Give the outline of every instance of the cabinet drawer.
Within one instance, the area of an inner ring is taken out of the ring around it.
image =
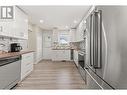
[[[21,66],[21,70],[27,69],[27,67],[32,66],[33,66],[33,62],[31,61],[22,61]]]
[[[21,71],[23,72],[30,68],[33,68],[33,64],[32,63],[28,63],[26,64],[21,66]]]
[[[22,62],[33,62],[33,53],[29,53],[27,54],[23,54],[22,57]]]
[[[26,67],[33,66],[33,63],[29,62],[30,63],[26,63],[25,66]]]
[[[25,72],[29,70],[33,70],[33,66],[32,65],[28,65],[28,66],[24,68],[22,72]]]

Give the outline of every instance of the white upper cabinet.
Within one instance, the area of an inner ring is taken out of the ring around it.
[[[78,42],[84,40],[84,32],[86,28],[86,21],[84,20],[82,20],[76,29],[71,29],[70,32],[70,42]]]
[[[86,22],[84,20],[82,21],[81,22],[77,28],[76,31],[76,41],[80,41],[84,40],[84,36],[83,38],[85,27],[86,29]]]
[[[58,30],[53,30],[53,42],[58,42]]]
[[[71,29],[70,32],[70,42],[76,42],[76,29]]]
[[[17,34],[13,36],[16,36],[17,38],[28,39],[28,18],[26,14],[19,9],[20,8],[15,7],[15,18],[14,23],[16,27],[14,28],[17,28],[13,30],[18,30],[13,32]]]
[[[14,15],[14,19],[8,20],[9,19],[4,20],[0,20],[0,35],[3,36],[11,37],[23,39],[28,39],[28,18],[26,14],[21,10],[17,7],[15,5],[13,9]]]
[[[3,36],[10,36],[11,35],[10,31],[12,31],[12,26],[13,28],[12,24],[13,26],[12,21],[3,21],[1,22],[0,20],[0,35]],[[7,29],[7,27],[8,27],[8,28]]]

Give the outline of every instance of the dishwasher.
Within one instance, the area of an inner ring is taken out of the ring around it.
[[[0,89],[10,89],[14,87],[20,80],[21,65],[21,56],[16,56],[12,57],[6,58],[1,58],[0,61]]]

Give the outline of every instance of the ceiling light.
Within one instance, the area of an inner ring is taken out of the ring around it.
[[[28,22],[28,19],[25,19],[25,22]]]
[[[64,27],[67,29],[70,27],[66,26]]]
[[[45,21],[41,20],[40,19],[40,23],[43,23]]]
[[[75,21],[74,19],[74,23],[77,23],[76,19]]]

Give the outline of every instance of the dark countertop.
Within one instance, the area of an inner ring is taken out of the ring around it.
[[[15,52],[5,53],[1,53],[0,56],[0,60],[2,58],[6,58],[16,56],[28,53],[33,52],[35,51],[22,51],[20,52]]]

